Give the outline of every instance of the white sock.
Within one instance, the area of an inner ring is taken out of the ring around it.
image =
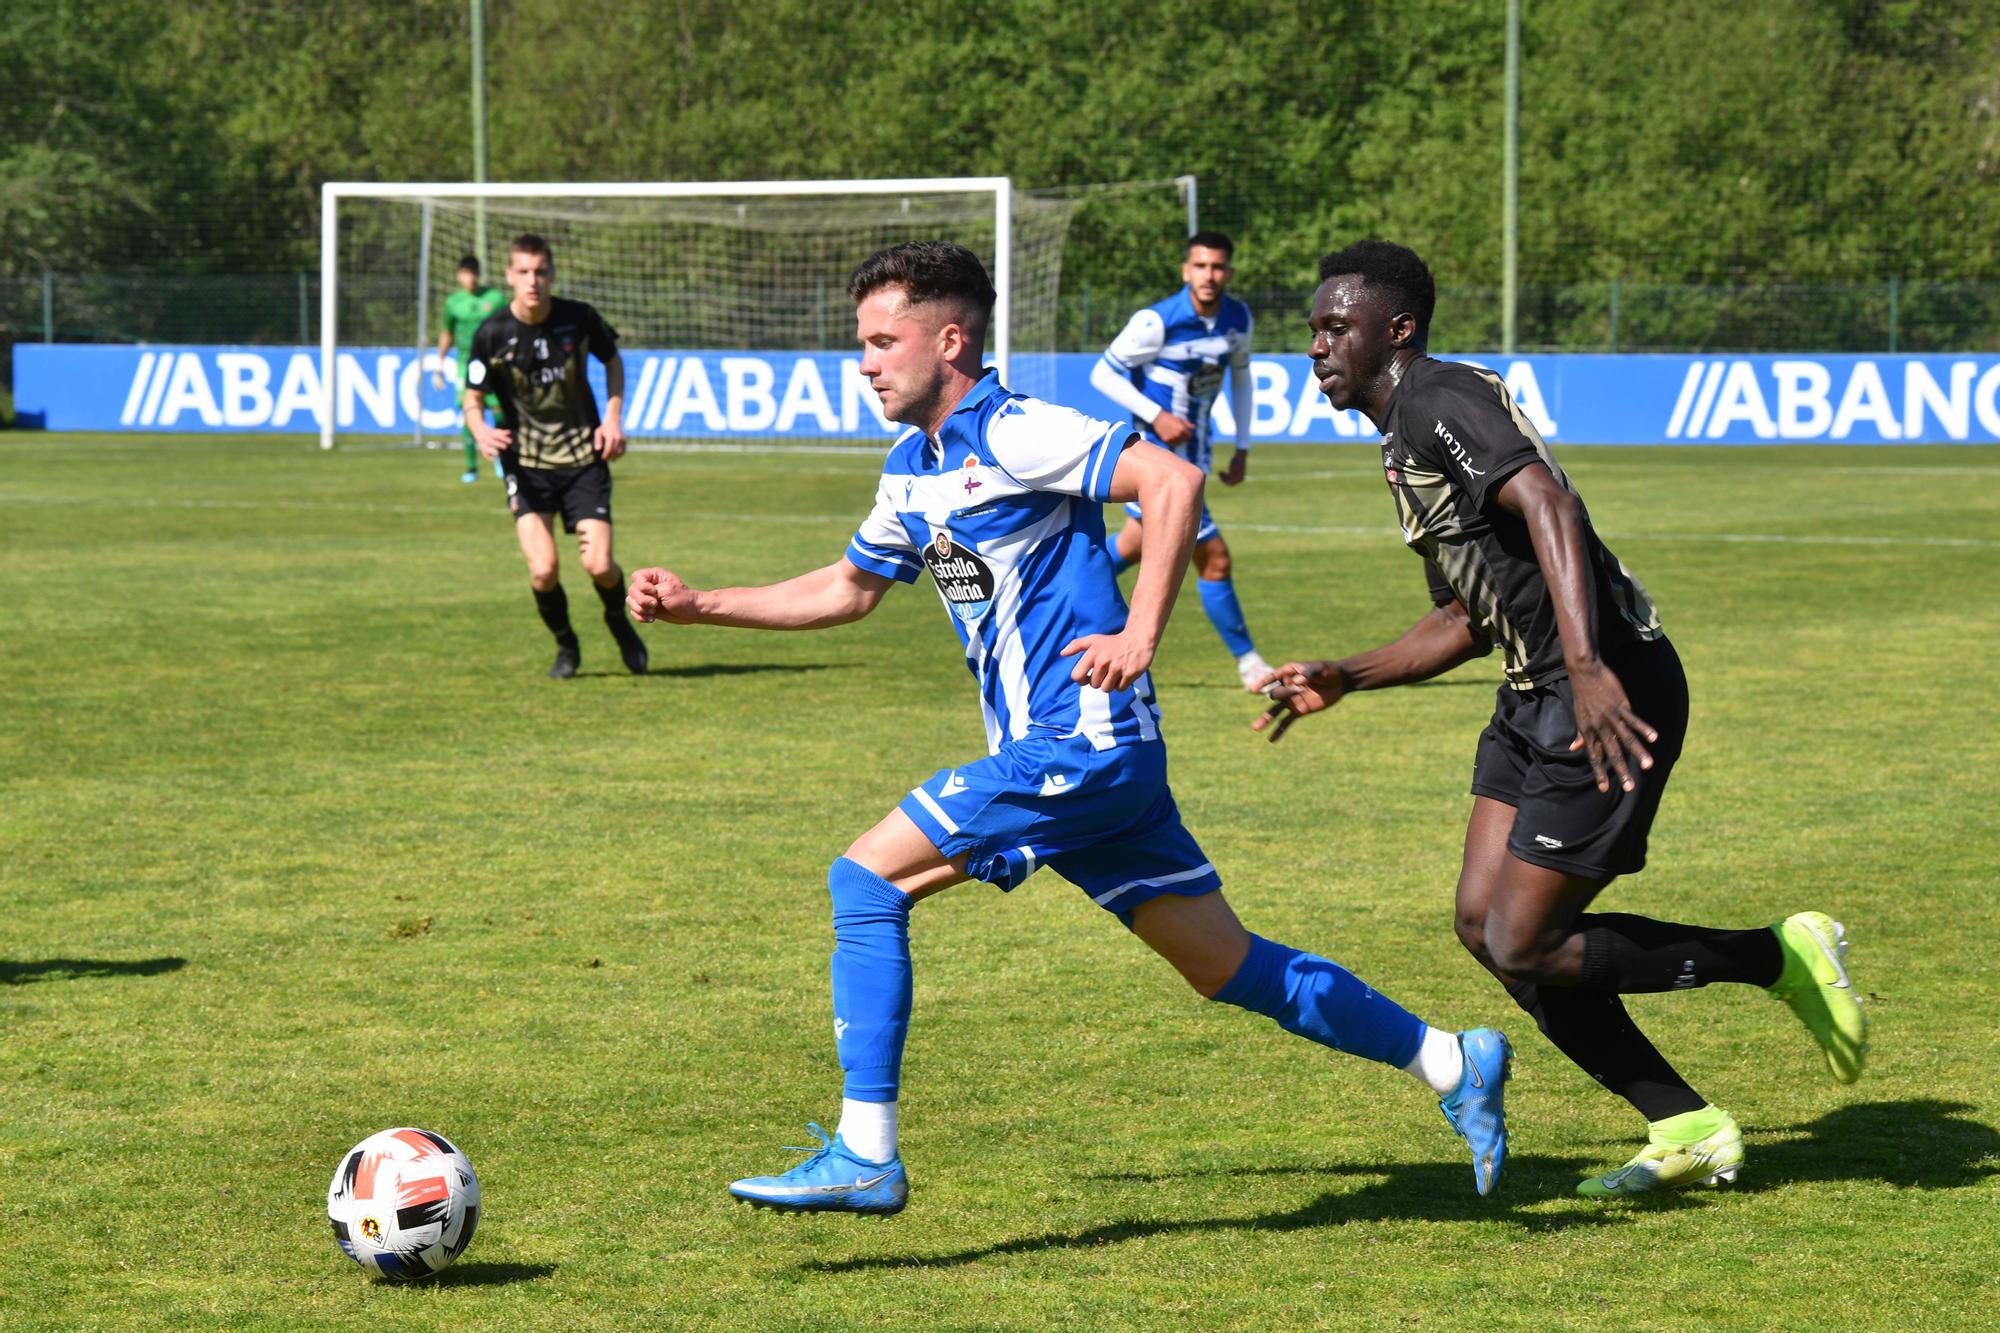
[[[1416,1057],[1403,1068],[1441,1096],[1447,1096],[1459,1086],[1463,1076],[1463,1058],[1459,1039],[1456,1034],[1427,1026]]]
[[[864,1160],[886,1163],[897,1156],[897,1102],[870,1102],[843,1099],[841,1120],[836,1132],[850,1151]]]

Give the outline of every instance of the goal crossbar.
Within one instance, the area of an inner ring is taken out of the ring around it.
[[[803,196],[991,193],[994,197],[996,304],[993,325],[993,356],[1003,382],[1007,379],[1011,347],[1012,185],[1008,177],[959,177],[792,181],[523,183],[405,182],[327,182],[322,185],[320,327],[321,448],[330,450],[334,444],[336,402],[339,205],[342,199],[420,200],[425,198],[479,200],[571,198],[697,198],[736,199]]]

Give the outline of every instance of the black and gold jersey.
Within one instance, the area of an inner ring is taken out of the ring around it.
[[[1476,631],[1503,648],[1509,684],[1520,690],[1545,685],[1566,675],[1555,609],[1524,519],[1501,508],[1495,498],[1501,486],[1524,466],[1540,462],[1563,488],[1576,491],[1532,423],[1523,415],[1501,377],[1485,369],[1423,357],[1410,364],[1384,409],[1382,461],[1407,545],[1424,557],[1434,604],[1463,603]],[[1599,651],[1662,637],[1659,618],[1644,585],[1600,541],[1585,512],[1585,538],[1593,570]]]
[[[497,395],[500,403],[501,427],[512,432],[517,466],[536,470],[585,466],[595,461],[594,433],[601,420],[586,371],[590,354],[606,362],[617,352],[617,334],[590,304],[556,297],[547,316],[537,324],[524,323],[506,305],[484,321],[473,338],[466,377],[468,387]]]

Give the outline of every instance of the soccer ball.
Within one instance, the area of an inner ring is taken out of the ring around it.
[[[344,1156],[333,1176],[326,1203],[334,1237],[342,1250],[372,1275],[398,1280],[420,1279],[439,1272],[456,1260],[473,1238],[479,1216],[480,1192],[474,1169],[465,1155],[441,1136],[422,1129],[404,1127],[385,1130],[363,1140]]]

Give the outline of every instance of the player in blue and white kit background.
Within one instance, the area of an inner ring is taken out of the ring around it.
[[[757,1204],[791,1210],[897,1212],[909,1191],[896,1140],[896,1100],[913,995],[907,921],[913,903],[970,878],[1011,890],[1045,864],[1072,881],[1175,966],[1201,995],[1259,1012],[1307,1039],[1407,1069],[1444,1097],[1441,1107],[1473,1148],[1477,1189],[1489,1191],[1505,1158],[1503,1091],[1509,1052],[1499,1033],[1436,1031],[1332,962],[1248,934],[1221,896],[1219,875],[1182,823],[1169,787],[1149,666],[1190,557],[1203,478],[1187,461],[1139,441],[1131,429],[1009,392],[981,362],[995,292],[976,256],[955,244],[915,241],[876,253],[853,275],[862,365],[889,418],[910,426],[887,452],[871,513],[833,564],[772,586],[697,591],[658,567],[633,575],[628,605],[638,619],[773,629],[820,628],[863,618],[892,586],[931,572],[977,688],[991,753],[930,776],[831,865],[833,1027],[846,1084],[838,1132],[803,1163],[780,1175],[735,1181],[731,1193]],[[1103,503],[1133,500],[1145,504],[1156,543],[1127,610],[1104,550]]]
[[[1225,293],[1232,273],[1233,242],[1219,231],[1200,231],[1188,238],[1182,272],[1185,286],[1178,292],[1135,313],[1092,370],[1091,385],[1146,428],[1147,437],[1186,458],[1205,473],[1212,469],[1214,405],[1227,374],[1236,448],[1227,467],[1217,474],[1225,485],[1238,486],[1246,474],[1252,423],[1252,319],[1247,305]],[[1239,677],[1247,690],[1270,669],[1255,649],[1234,587],[1230,549],[1204,503],[1200,514],[1194,557],[1203,609],[1237,663]],[[1116,572],[1141,558],[1143,506],[1130,502],[1124,507],[1129,518],[1108,547]]]

